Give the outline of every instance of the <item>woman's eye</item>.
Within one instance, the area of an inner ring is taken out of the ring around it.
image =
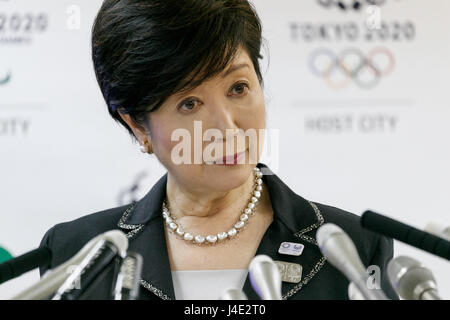
[[[248,85],[245,83],[239,83],[234,86],[233,87],[231,91],[233,91],[238,95],[243,95],[247,92],[248,88]]]
[[[232,87],[231,94],[228,94],[234,96],[232,95],[242,96],[246,94],[249,89],[249,87],[247,83],[241,82],[242,83],[238,83]],[[195,99],[190,98],[183,101],[177,106],[177,109],[183,109],[183,107],[185,111],[190,111],[194,109],[198,101]]]
[[[186,107],[185,110],[189,111],[195,108],[195,106],[196,100],[190,99],[184,101],[178,105],[178,109],[181,109],[182,107]]]

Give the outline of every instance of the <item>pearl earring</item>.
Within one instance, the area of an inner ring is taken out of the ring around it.
[[[142,145],[140,145],[140,151],[143,153],[149,153],[149,150],[147,142],[146,142]]]

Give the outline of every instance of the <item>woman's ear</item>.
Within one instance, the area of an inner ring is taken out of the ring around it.
[[[146,133],[145,129],[140,126],[136,125],[128,113],[122,113],[119,108],[118,113],[124,122],[128,123],[127,124],[130,128],[141,146],[147,146],[148,153],[152,153],[152,149],[151,140],[150,136]]]

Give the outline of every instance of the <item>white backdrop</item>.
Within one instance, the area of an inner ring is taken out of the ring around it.
[[[292,189],[305,198],[339,207],[358,214],[369,208],[420,228],[432,220],[450,226],[448,192],[450,152],[445,140],[450,134],[449,92],[447,74],[450,70],[450,38],[447,21],[450,15],[450,2],[446,0],[387,0],[376,8],[368,7],[364,0],[360,9],[343,10],[336,6],[324,7],[315,0],[253,0],[262,21],[270,58],[262,63],[266,85],[265,89],[269,128],[279,129],[280,137],[278,165],[271,166],[272,158],[262,158]],[[90,54],[90,31],[93,20],[101,4],[101,0],[1,0],[0,6],[0,196],[2,207],[0,229],[0,245],[16,256],[37,247],[46,230],[58,223],[70,220],[142,197],[165,171],[155,158],[142,155],[123,129],[110,118],[94,76]],[[444,260],[395,242],[395,255],[405,254],[417,258],[434,271],[443,296],[450,299],[450,280]],[[38,272],[33,271],[0,286],[0,298],[5,299],[39,279]],[[330,68],[327,60],[332,55],[341,55],[342,65]],[[371,63],[360,68],[356,49]],[[345,70],[352,71],[352,77],[346,77]],[[138,190],[130,191],[137,184]]]

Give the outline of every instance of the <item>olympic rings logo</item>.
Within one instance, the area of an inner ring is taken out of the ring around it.
[[[352,9],[357,11],[361,9],[364,4],[376,6],[380,6],[386,2],[386,0],[364,0],[366,1],[358,0],[317,0],[318,3],[323,7],[330,8],[328,7],[335,6],[344,11]]]
[[[352,81],[361,88],[366,89],[371,89],[378,85],[381,78],[391,74],[395,66],[395,58],[391,51],[384,47],[375,47],[366,56],[362,51],[357,48],[348,48],[342,51],[337,55],[331,50],[327,48],[319,48],[312,52],[308,59],[308,64],[312,73],[319,77],[323,78],[330,87],[337,89],[344,88]]]

